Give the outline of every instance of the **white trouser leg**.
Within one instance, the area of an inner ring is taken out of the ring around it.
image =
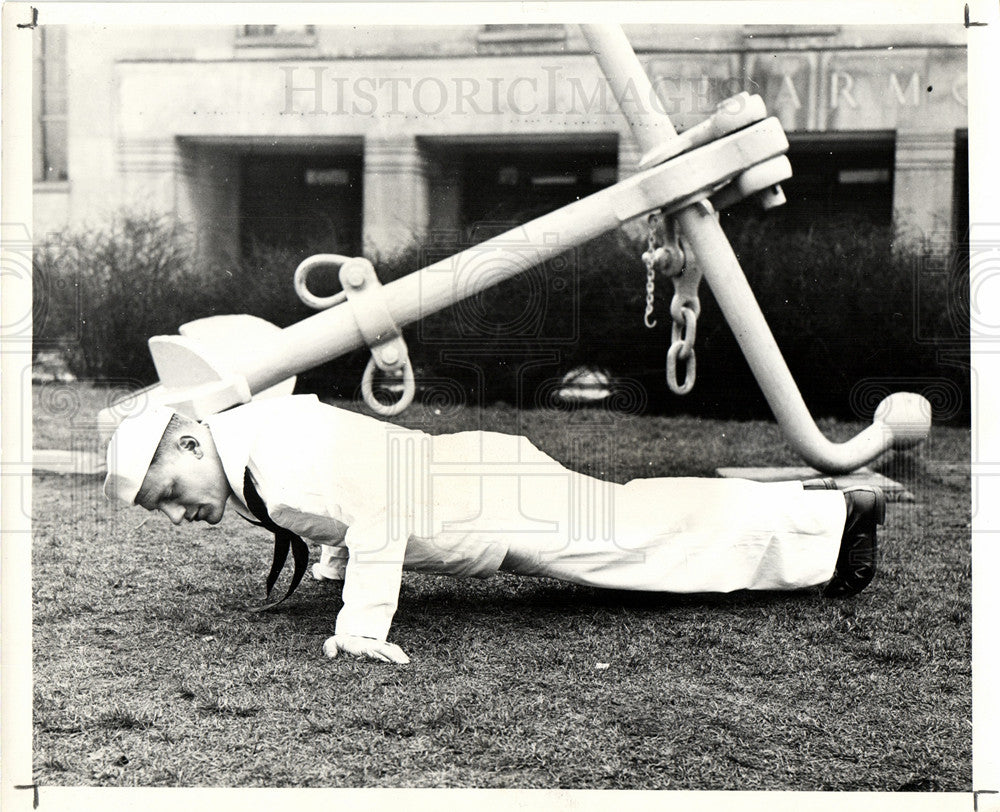
[[[672,592],[726,592],[742,589],[797,589],[824,583],[832,576],[846,517],[846,502],[838,491],[803,491],[799,483],[760,483],[743,480],[687,478],[634,480],[620,487],[566,471],[565,495],[553,480],[553,487],[522,491],[521,509],[526,515],[556,523],[556,532],[512,537],[505,569],[607,588]]]

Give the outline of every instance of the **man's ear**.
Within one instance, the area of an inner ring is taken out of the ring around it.
[[[177,441],[177,445],[180,450],[194,454],[197,459],[203,458],[204,452],[198,439],[191,435],[182,435]]]

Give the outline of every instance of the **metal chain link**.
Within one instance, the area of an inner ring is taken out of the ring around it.
[[[654,309],[655,281],[657,260],[656,253],[657,248],[656,233],[657,214],[653,212],[647,219],[647,250],[641,255],[646,268],[646,303],[643,321],[646,328],[651,329],[656,326],[657,320],[650,320]]]
[[[403,391],[398,401],[391,404],[383,404],[374,395],[374,377],[376,370],[376,362],[374,357],[370,357],[362,377],[361,390],[364,402],[376,413],[385,417],[392,417],[401,413],[412,403],[415,393],[415,379],[412,365],[408,358],[404,362],[402,368]]]
[[[682,395],[688,394],[693,388],[696,375],[696,358],[694,348],[696,334],[697,314],[692,308],[686,306],[681,309],[681,323],[674,321],[672,328],[672,343],[668,351],[666,363],[666,376],[668,385],[675,394]],[[677,364],[678,360],[685,364],[685,373],[683,385],[678,382],[677,371]]]
[[[649,250],[643,254],[643,259],[646,265],[647,272],[646,283],[646,304],[643,319],[645,326],[650,329],[654,328],[658,322],[654,319],[651,322],[650,318],[653,313],[654,307],[655,281],[656,268],[653,254],[655,249],[651,244]],[[650,233],[650,244],[652,241],[652,233]]]
[[[675,394],[682,395],[688,394],[693,388],[696,376],[696,359],[694,347],[697,328],[697,321],[701,308],[698,292],[702,274],[690,251],[685,249],[682,242],[683,253],[687,260],[680,274],[673,277],[675,292],[670,305],[670,311],[673,322],[671,334],[672,342],[666,358],[666,377],[668,385]],[[678,381],[677,368],[678,360],[685,365],[684,383]]]

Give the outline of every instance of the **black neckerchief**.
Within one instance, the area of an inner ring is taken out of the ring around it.
[[[286,593],[280,600],[258,607],[253,607],[250,611],[258,612],[270,610],[282,603],[294,592],[301,580],[308,564],[309,556],[308,545],[296,534],[278,525],[270,518],[265,505],[253,483],[248,467],[245,471],[243,491],[244,500],[251,513],[257,518],[257,522],[247,519],[251,523],[262,527],[274,533],[275,544],[272,565],[266,581],[266,600],[269,596],[286,561],[290,546],[293,554],[294,569],[291,582]]]

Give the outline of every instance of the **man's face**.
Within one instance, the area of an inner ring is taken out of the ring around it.
[[[219,458],[213,451],[202,446],[194,436],[185,435],[179,439],[146,475],[138,504],[150,511],[161,510],[176,526],[183,521],[204,521],[215,525],[221,520],[231,491]]]

